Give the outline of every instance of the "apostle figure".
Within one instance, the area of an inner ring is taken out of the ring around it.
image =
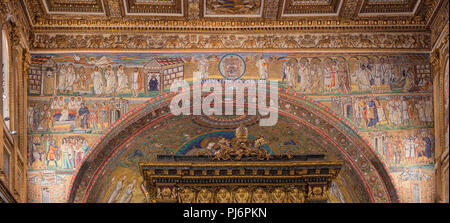
[[[74,83],[75,83],[77,78],[76,77],[74,69],[72,64],[69,64],[68,68],[66,72],[66,86],[65,90],[70,92],[69,93],[69,94],[73,94],[74,88]]]
[[[409,91],[413,88],[415,84],[414,83],[414,76],[412,68],[412,66],[408,66],[406,69],[402,69],[402,75],[405,79],[405,85],[404,85],[402,90],[405,91]]]
[[[37,104],[33,109],[33,128],[35,131],[38,130],[41,118],[41,113],[40,108]]]
[[[420,97],[418,102],[415,106],[418,112],[418,115],[422,125],[426,124],[425,108],[425,104],[423,99],[424,98]]]
[[[300,92],[306,92],[306,91],[310,92],[311,84],[311,78],[309,70],[305,61],[301,61],[298,65],[298,79]]]
[[[391,64],[387,63],[384,59],[385,58],[381,58],[380,61],[381,65],[382,81],[381,81],[383,86],[381,90],[387,90],[389,89],[385,86],[388,86],[391,78]]]
[[[123,195],[122,196],[119,201],[119,203],[129,203],[131,200],[133,196],[133,192],[132,194],[136,181],[136,179],[134,179],[133,182],[128,185],[125,190]]]
[[[358,111],[357,117],[360,122],[360,127],[367,126],[368,122],[367,104],[365,103],[364,99],[360,99],[356,101],[357,110],[355,111]]]
[[[109,117],[108,112],[109,114],[109,108],[107,104],[103,101],[100,105],[98,109],[99,113],[99,124],[103,130],[104,129],[107,128],[108,124]]]
[[[70,160],[69,154],[73,152],[68,150],[70,149],[70,148],[67,141],[68,141],[68,138],[64,138],[62,139],[61,148],[63,164],[63,168],[67,169],[71,169],[73,168],[72,164]]]
[[[74,141],[74,152],[75,168],[78,168],[81,164],[82,157],[83,151],[81,147],[81,139],[79,138],[75,138]]]
[[[107,203],[115,203],[118,199],[120,195],[120,193],[123,187],[123,184],[126,178],[126,176],[123,176],[123,177],[116,185],[114,189],[109,196]]]
[[[209,70],[208,61],[205,57],[206,56],[202,55],[198,63],[198,71],[200,72],[202,80],[208,78],[209,74]]]
[[[259,59],[256,62],[256,66],[258,67],[260,75],[260,79],[262,80],[266,80],[268,77],[268,64],[264,58],[264,57],[262,54]]]
[[[96,66],[95,66],[93,74],[92,73],[94,87],[94,91],[96,95],[102,95],[103,89],[103,76],[99,70],[100,69]]]
[[[62,64],[60,68],[59,73],[58,84],[57,89],[60,90],[61,93],[65,93],[64,92],[66,88],[66,68],[65,64]]]
[[[405,160],[408,164],[412,162],[410,161],[413,159],[411,155],[414,154],[414,150],[412,150],[412,146],[411,141],[412,143],[412,137],[407,137],[406,134],[403,138],[402,142],[403,150],[403,159],[401,160]]]
[[[316,58],[315,58],[311,60],[310,67],[310,75],[312,84],[311,85],[311,93],[316,93],[321,92],[323,91],[322,86],[322,73],[320,67],[320,60]]]
[[[75,107],[77,107],[76,105],[75,98],[73,97],[71,97],[71,101],[70,99],[68,107],[69,119],[67,120],[71,121],[75,120],[75,117],[76,119],[78,109]]]
[[[69,114],[68,107],[67,105],[63,105],[62,107],[61,116],[59,120],[60,121],[70,121],[69,118]]]
[[[88,120],[89,116],[89,110],[85,105],[83,102],[81,105],[81,107],[78,111],[78,113],[81,118],[81,128],[84,129],[88,128],[89,126]]]
[[[401,160],[402,149],[401,146],[401,142],[398,135],[396,135],[392,143],[394,159],[394,163],[399,164]]]
[[[133,97],[137,97],[138,96],[138,92],[141,87],[141,79],[142,79],[141,75],[138,71],[138,67],[137,69],[136,67],[132,75],[132,86],[131,86],[133,93]]]
[[[426,158],[427,156],[428,160],[431,160],[432,158],[432,142],[430,138],[426,132],[422,132],[422,140],[424,144],[425,148],[425,152],[424,154]]]
[[[389,145],[388,137],[383,135],[382,138],[383,139],[382,142],[383,142],[382,145],[382,152],[383,152],[382,154],[384,158],[384,159],[387,163],[388,159]]]
[[[403,90],[404,85],[405,87],[406,79],[406,73],[404,72],[393,72],[395,73],[391,74],[390,83],[390,89],[393,90]]]
[[[105,73],[106,85],[105,94],[108,94],[112,96],[118,92],[116,92],[117,84],[116,75],[112,69],[111,65],[108,65]]]
[[[383,77],[382,64],[380,60],[378,59],[376,59],[375,62],[375,69],[373,73],[374,84],[375,88],[374,87],[374,92],[381,92],[383,84]]]
[[[28,116],[27,114],[28,120],[28,128],[30,132],[33,128],[33,123],[34,111],[33,106],[31,103],[28,108]]]
[[[403,97],[402,100],[401,104],[402,114],[402,124],[404,125],[408,125],[410,124],[409,107],[409,103],[406,99],[406,97]]]
[[[384,109],[381,102],[380,102],[378,98],[375,101],[375,105],[377,109],[378,114],[378,118],[381,125],[385,120],[386,122],[386,117]]]
[[[117,73],[118,83],[118,87],[117,92],[123,93],[122,92],[126,90],[127,90],[128,86],[128,78],[124,71],[123,66],[124,65],[120,65],[118,70]]]
[[[287,82],[288,88],[292,88],[291,89],[295,88],[295,79],[294,70],[293,66],[291,62],[286,62],[284,66],[283,73],[283,77],[284,75],[287,79]]]
[[[335,80],[337,68],[337,64],[336,60],[331,60],[330,62],[325,64],[324,68],[323,87],[327,92],[333,92],[336,86],[336,82]]]
[[[86,92],[84,91],[89,91],[89,81],[90,77],[89,76],[86,72],[85,68],[82,66],[80,69],[79,75],[78,88],[80,90]]]
[[[393,111],[394,113],[394,120],[395,120],[394,124],[397,125],[401,124],[403,120],[402,119],[402,102],[399,97],[400,96],[396,96],[395,98]]]
[[[84,139],[82,139],[82,143],[81,147],[82,151],[82,158],[86,155],[90,148],[86,140]]]
[[[345,59],[341,59],[338,64],[337,73],[337,79],[338,85],[342,93],[347,94],[351,92],[350,81],[348,71],[348,65]]]
[[[53,100],[53,101],[50,107],[52,111],[53,117],[52,119],[56,121],[58,121],[60,119],[61,113],[61,109],[59,109],[58,97],[54,97]]]

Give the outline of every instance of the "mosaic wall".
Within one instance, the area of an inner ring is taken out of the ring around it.
[[[84,156],[109,126],[126,113],[152,97],[166,91],[173,81],[183,79],[191,82],[194,72],[198,72],[206,82],[227,78],[279,80],[280,87],[299,92],[329,107],[353,124],[385,163],[392,176],[402,202],[432,202],[434,191],[434,132],[431,70],[428,56],[424,54],[395,54],[377,55],[343,54],[327,55],[319,54],[273,53],[185,53],[153,54],[149,53],[133,54],[96,53],[76,54],[57,54],[33,55],[28,80],[28,110],[29,198],[29,202],[65,202],[69,183],[75,170]],[[118,176],[111,179],[111,187],[98,199],[107,202],[142,202],[141,181],[124,160],[125,164],[115,170]],[[342,185],[334,187],[331,198],[333,202],[356,201]],[[151,153],[165,152],[164,147],[171,144],[168,140],[164,143],[148,144]],[[270,146],[283,150],[290,143],[287,135],[286,140],[280,139],[283,144]],[[145,157],[142,151],[130,155],[132,159]],[[181,133],[176,136],[191,137],[202,133]],[[120,173],[129,173],[132,178]]]

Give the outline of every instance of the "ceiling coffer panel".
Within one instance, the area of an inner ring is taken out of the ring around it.
[[[297,15],[299,16],[311,14],[334,14],[338,12],[339,7],[343,0],[282,0],[282,16],[293,16]]]
[[[424,0],[363,0],[363,3],[360,12],[361,14],[368,13],[379,13],[388,14],[409,13],[414,13],[418,5],[422,1],[426,1]]]
[[[47,13],[64,13],[68,14],[73,13],[73,14],[80,13],[105,13],[103,4],[102,0],[42,0],[42,3],[47,10]]]
[[[184,11],[183,7],[187,4],[187,0],[118,0],[123,1],[126,8],[126,14],[140,14],[144,15],[146,14],[159,16],[157,15],[165,16],[173,14],[179,15],[183,15]]]

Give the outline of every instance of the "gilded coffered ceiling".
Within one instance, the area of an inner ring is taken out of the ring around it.
[[[340,27],[361,30],[409,30],[414,31],[427,30],[433,14],[443,0],[21,0],[33,30],[37,32],[60,31],[75,31],[79,30],[92,31],[176,31],[246,31],[270,31],[277,28],[293,28],[297,30],[319,31],[331,27]]]

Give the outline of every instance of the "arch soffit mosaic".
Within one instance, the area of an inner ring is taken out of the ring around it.
[[[366,190],[370,197],[370,202],[398,202],[398,196],[391,177],[383,163],[376,153],[372,150],[366,141],[360,137],[358,132],[354,126],[336,113],[320,103],[299,94],[282,89],[278,89],[280,101],[279,115],[312,129],[336,147],[353,169],[362,181]],[[131,140],[144,130],[152,126],[159,121],[169,119],[174,116],[170,113],[169,105],[174,93],[166,93],[147,101],[125,115],[110,127],[107,133],[101,137],[84,158],[83,163],[76,171],[71,182],[68,197],[68,202],[86,202],[90,192],[107,164],[114,158],[114,154],[127,142]],[[294,115],[292,110],[288,111],[282,108],[284,103],[288,103],[299,109],[295,114],[308,113],[314,118],[307,118],[301,115]],[[319,128],[319,124],[326,127]]]

